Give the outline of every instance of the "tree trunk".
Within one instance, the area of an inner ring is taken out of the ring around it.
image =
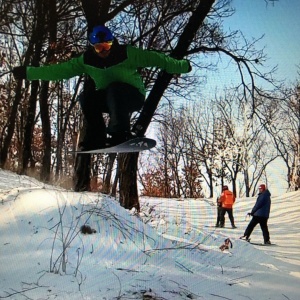
[[[42,124],[43,142],[44,150],[43,152],[42,167],[40,176],[42,181],[49,182],[50,178],[51,164],[51,125],[49,107],[48,103],[48,99],[49,81],[42,83],[42,88],[40,98],[40,108]],[[57,33],[57,22],[56,1],[48,0],[44,4],[48,19],[49,27],[49,48],[47,54],[47,61],[50,61],[53,57],[54,53],[54,49],[51,45],[55,45],[56,41]]]
[[[111,182],[113,167],[116,158],[116,154],[115,153],[111,153],[107,158],[106,164],[106,168],[105,177],[103,181],[103,187],[101,192],[105,194],[110,194]]]
[[[29,100],[28,113],[26,122],[25,126],[24,137],[23,151],[22,164],[21,174],[26,174],[28,166],[29,161],[32,161],[32,157],[31,150],[34,127],[34,123],[36,110],[36,105],[39,82],[34,80],[31,84],[31,94]],[[29,47],[33,53],[32,65],[38,66],[41,58],[41,54],[43,42],[43,34],[45,25],[44,12],[45,14],[43,2],[39,2],[36,7],[36,12],[37,18],[34,31],[32,36],[31,47]],[[34,44],[34,50],[32,49]]]
[[[8,150],[10,146],[12,138],[15,128],[15,121],[17,116],[18,108],[22,98],[22,80],[18,80],[15,91],[15,96],[12,107],[11,112],[8,119],[7,130],[7,134],[4,138],[3,145],[1,151],[0,162],[0,166],[1,168],[5,167],[5,164],[7,160]]]
[[[56,157],[56,161],[55,180],[59,180],[60,174],[62,170],[62,164],[63,144],[65,135],[63,129],[63,123],[64,119],[63,114],[64,116],[63,107],[63,94],[62,92],[63,88],[60,84],[57,88],[58,88],[57,110],[57,138]]]
[[[91,164],[91,155],[89,154],[77,154],[75,162],[75,170],[73,180],[74,189],[76,192],[89,191],[91,190],[90,186],[91,178],[90,174]]]
[[[59,119],[57,123],[62,125],[59,126],[57,139],[58,143],[56,155],[56,160],[57,162],[55,174],[56,180],[58,180],[62,170],[62,157],[64,142],[68,125],[70,120],[71,113],[76,104],[76,101],[79,88],[82,78],[81,76],[76,85],[76,87],[70,103],[69,106],[65,112],[63,112],[63,108],[62,107],[61,110]],[[64,105],[64,100],[62,95],[60,96],[61,100],[61,106],[63,107]],[[74,139],[74,145],[76,144],[77,140],[78,139]],[[74,152],[76,150],[75,146],[74,148]],[[61,89],[63,88],[62,86]]]
[[[88,26],[88,31],[90,32],[94,26],[101,25],[105,25],[105,23],[108,19],[108,13],[110,8],[111,2],[111,0],[82,0],[81,3],[82,3],[82,7],[84,11],[86,18]]]
[[[45,182],[49,182],[50,181],[51,159],[51,129],[49,112],[48,99],[48,94],[49,82],[44,81],[42,84],[42,88],[39,100],[42,124],[43,149],[43,153],[41,173],[40,176],[41,180]]]
[[[209,181],[209,186],[210,194],[209,198],[213,198],[214,197],[213,188],[213,173],[211,169],[210,168],[208,173]]]
[[[138,197],[137,180],[137,164],[139,153],[126,153],[124,154],[119,154],[119,187],[120,199],[119,199],[121,206],[127,209],[132,209],[133,207],[140,211],[140,206]]]
[[[34,125],[36,110],[37,93],[38,93],[39,82],[38,81],[34,81],[31,85],[31,94],[29,99],[29,103],[27,116],[26,121],[24,132],[23,154],[22,159],[22,165],[21,169],[20,174],[26,174],[29,162],[30,161],[32,160],[31,148],[33,135]]]

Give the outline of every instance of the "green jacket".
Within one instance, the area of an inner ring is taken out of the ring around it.
[[[78,57],[65,62],[60,63],[47,66],[37,67],[27,67],[26,74],[28,80],[57,80],[68,79],[78,75],[87,74],[94,80],[97,89],[105,89],[111,82],[122,82],[127,83],[139,89],[140,92],[145,95],[146,92],[142,78],[138,70],[145,67],[157,67],[164,70],[169,73],[176,74],[186,73],[190,71],[190,65],[188,60],[177,60],[166,55],[155,51],[145,50],[128,45],[119,45],[112,48],[111,53],[106,59],[100,58],[91,48]]]

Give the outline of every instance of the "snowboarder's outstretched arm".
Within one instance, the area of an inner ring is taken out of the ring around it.
[[[15,79],[42,80],[57,80],[68,79],[73,77],[84,73],[83,57],[81,55],[80,57],[71,59],[69,61],[51,65],[38,67],[25,66],[21,66],[13,68],[12,72],[15,78]]]
[[[171,74],[178,74],[187,73],[191,71],[191,66],[189,61],[185,59],[180,60],[176,59],[157,51],[151,50],[146,50],[129,46],[128,47],[128,54],[137,67],[157,67]]]

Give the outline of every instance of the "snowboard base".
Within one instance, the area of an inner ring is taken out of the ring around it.
[[[132,139],[118,145],[111,147],[98,149],[85,151],[77,151],[74,153],[79,154],[91,154],[110,153],[122,153],[139,152],[143,151],[148,150],[156,146],[156,142],[155,140],[144,137],[138,137],[133,139]]]

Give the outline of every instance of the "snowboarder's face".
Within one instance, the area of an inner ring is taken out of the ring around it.
[[[110,50],[106,51],[105,49],[104,51],[97,53],[98,56],[102,58],[105,58],[109,56],[110,52]]]
[[[109,42],[98,43],[94,44],[93,47],[96,53],[102,58],[106,58],[110,53],[111,47],[113,42],[111,41],[107,41]]]

